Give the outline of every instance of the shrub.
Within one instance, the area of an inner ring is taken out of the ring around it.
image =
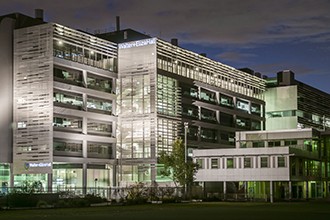
[[[107,199],[101,197],[93,194],[88,194],[83,198],[89,202],[89,204],[101,203],[106,202],[107,202]]]

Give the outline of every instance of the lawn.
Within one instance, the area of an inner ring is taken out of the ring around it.
[[[278,203],[256,203],[220,202],[208,203],[188,203],[166,204],[133,205],[129,206],[109,206],[99,207],[77,208],[40,209],[18,210],[0,210],[0,220],[70,220],[86,220],[107,219],[126,220],[130,219],[139,220],[158,220],[169,219],[173,220],[177,219],[202,220],[210,219],[235,220],[239,219],[270,220],[274,219],[279,220],[293,220],[297,219],[306,220],[310,219],[317,220],[330,219],[330,203],[322,202]]]

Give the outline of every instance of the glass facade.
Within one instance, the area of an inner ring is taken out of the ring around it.
[[[67,131],[74,131],[81,132],[82,130],[82,118],[77,118],[72,116],[56,115],[53,118],[53,123],[54,129],[64,129]]]
[[[112,101],[110,100],[105,100],[95,97],[87,97],[87,107],[88,111],[102,113],[108,114],[112,114]]]
[[[141,75],[143,76],[137,76],[133,78],[129,77],[121,79],[121,86],[122,90],[121,97],[121,106],[122,106],[120,114],[121,114],[125,115],[134,113],[141,114],[146,114],[151,112],[150,105],[150,76],[146,75]]]
[[[157,92],[156,55],[155,39],[147,39],[140,41],[119,45],[118,58],[122,62],[119,62],[119,69],[117,85],[117,107],[118,119],[116,156],[119,160],[117,174],[119,185],[123,185],[134,182],[147,181],[155,180],[155,176],[152,177],[152,172],[151,161],[156,161],[156,150],[157,106],[156,102],[157,98]],[[171,98],[171,92],[164,86],[164,94],[158,94],[166,96],[169,102]],[[177,110],[168,109],[163,111],[170,115]],[[164,99],[164,105],[168,104]]]
[[[82,141],[69,140],[63,139],[54,139],[53,144],[53,150],[54,155],[59,156],[75,156],[82,157]]]
[[[88,119],[87,124],[87,133],[90,134],[96,135],[109,136],[114,137],[112,131],[112,123],[100,121],[95,120],[91,119]]]
[[[8,186],[9,188],[10,186],[10,165],[8,164],[0,164],[0,184],[1,188],[0,192],[3,193],[7,193]]]
[[[90,158],[99,158],[110,159],[114,159],[113,151],[113,147],[112,144],[107,143],[93,142],[88,142],[87,145],[87,157]]]
[[[41,183],[39,187],[41,187],[40,188],[36,190],[43,192],[47,191],[48,187],[47,186],[48,177],[47,174],[16,174],[18,175],[14,175],[14,187],[30,186],[34,183],[36,182]]]
[[[83,79],[82,72],[78,71],[75,71],[71,69],[69,70],[65,68],[56,66],[56,67],[53,68],[54,80],[55,81],[63,82],[64,83],[71,84],[79,86],[82,86],[83,84]]]
[[[124,165],[120,166],[121,172],[121,181],[126,182],[150,182],[151,180],[151,170],[150,165],[146,164],[141,164],[139,165]]]
[[[179,94],[178,89],[178,83],[175,79],[158,74],[157,77],[157,113],[161,114],[162,115],[166,115],[176,117],[180,115],[181,115],[181,107],[180,103],[181,103]]]
[[[87,78],[87,88],[89,88],[105,92],[109,93],[113,92],[112,87],[112,85],[113,83],[111,78],[107,78],[91,74],[92,73],[88,73]]]
[[[83,64],[110,71],[117,72],[117,45],[109,41],[101,39],[89,34],[79,31],[74,30],[70,28],[57,24],[52,24],[53,34],[53,56],[61,59],[65,59]]]
[[[260,78],[238,70],[207,58],[197,54],[172,45],[169,43],[161,40],[157,40],[157,68],[175,74],[220,88],[228,90],[248,96],[262,99],[265,88],[264,80]],[[212,92],[203,91],[201,98],[206,99],[206,101],[214,102],[216,98],[212,96]],[[245,82],[249,80],[249,84]]]
[[[119,157],[120,158],[151,158],[151,153],[150,130],[150,122],[147,118],[146,120],[137,120],[124,122],[123,121],[121,125],[122,129],[120,134],[121,138],[121,147],[116,149]]]
[[[83,99],[81,94],[78,94],[70,92],[57,90],[54,90],[54,99],[53,99],[55,107],[56,106],[61,106],[71,108],[82,109],[83,105]]]
[[[109,169],[105,169],[103,165],[103,167],[101,166],[99,167],[96,166],[92,167],[88,167],[87,172],[87,188],[106,188],[111,186],[111,181],[112,179],[110,174],[111,170]]]
[[[80,190],[81,194],[83,185],[82,180],[83,182],[83,173],[82,164],[54,164],[53,167],[53,181],[52,186],[54,191],[59,191],[72,189],[79,188],[76,190]],[[77,195],[80,192],[76,192]]]

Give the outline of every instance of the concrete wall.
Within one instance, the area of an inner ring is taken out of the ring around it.
[[[12,163],[12,130],[13,108],[13,92],[12,88],[13,80],[13,31],[15,23],[15,20],[10,18],[3,18],[0,22],[0,75],[1,79],[0,84],[0,101],[1,105],[0,112],[0,163]]]

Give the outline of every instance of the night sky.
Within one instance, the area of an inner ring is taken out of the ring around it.
[[[324,0],[197,0],[82,0],[0,0],[0,15],[18,12],[34,17],[34,9],[39,8],[44,9],[45,20],[92,33],[111,31],[115,30],[116,16],[120,16],[121,29],[130,28],[168,41],[172,38],[178,38],[180,46],[198,53],[206,53],[208,57],[236,68],[248,67],[270,77],[282,70],[292,70],[296,75],[297,79],[326,92],[330,93],[330,0]]]

